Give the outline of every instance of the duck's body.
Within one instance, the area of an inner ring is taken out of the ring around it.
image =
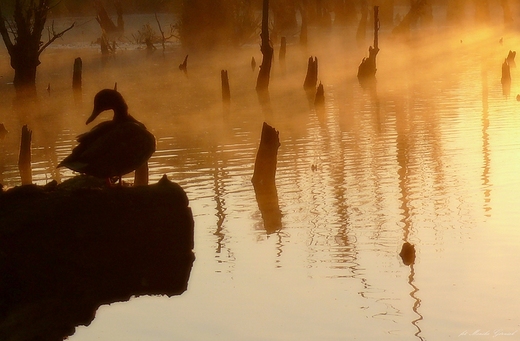
[[[144,125],[129,115],[127,106],[123,98],[117,91],[106,89],[101,91],[95,96],[93,113],[86,122],[87,124],[94,120],[100,113],[106,110],[114,110],[114,120],[100,123],[90,131],[77,137],[78,145],[73,150],[57,167],[63,166],[81,173],[101,178],[107,178],[120,177],[135,170],[146,162],[155,151],[155,137],[148,131]]]

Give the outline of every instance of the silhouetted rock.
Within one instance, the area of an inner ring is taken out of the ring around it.
[[[150,295],[178,295],[185,291],[194,259],[193,219],[187,196],[180,186],[163,177],[157,184],[137,187],[104,187],[104,181],[86,176],[78,176],[59,185],[53,182],[46,186],[26,185],[13,188],[0,194],[0,294],[0,340],[60,340],[74,333],[76,325],[89,325],[100,305],[120,301],[127,301],[131,296]]]

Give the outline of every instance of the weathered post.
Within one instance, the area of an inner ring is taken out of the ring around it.
[[[179,66],[179,70],[183,71],[186,76],[187,74],[187,66],[188,56],[190,55],[186,55],[183,61]]]
[[[506,59],[508,64],[510,68],[515,68],[516,66],[515,58],[516,56],[516,51],[512,51],[510,50]]]
[[[268,187],[275,185],[275,178],[277,163],[277,152],[280,145],[279,138],[279,132],[274,128],[264,122],[263,124],[260,143],[255,162],[254,171],[252,179],[253,186]]]
[[[378,42],[378,33],[380,26],[378,14],[378,6],[374,6],[374,46],[369,47],[369,58],[364,58],[358,68],[358,73],[357,75],[358,79],[361,83],[365,83],[367,81],[374,81],[377,68],[376,65],[376,57],[379,51]]]
[[[264,91],[268,90],[272,60],[273,56],[273,49],[270,44],[269,35],[269,29],[268,25],[269,17],[269,0],[263,0],[262,21],[261,44],[261,50],[263,57],[258,76],[257,80],[256,89],[258,91]]]
[[[227,70],[221,70],[221,74],[222,94],[222,99],[224,103],[225,104],[229,104],[230,100],[230,90],[229,83],[228,74]]]
[[[82,60],[79,56],[78,58],[76,58],[74,62],[73,73],[73,90],[76,91],[81,91],[82,87]]]
[[[504,96],[508,97],[510,94],[511,84],[511,80],[510,67],[507,61],[507,59],[505,59],[502,65],[502,74],[501,81],[503,93]]]
[[[255,162],[255,166],[252,181],[258,205],[261,212],[264,223],[264,227],[267,233],[272,233],[278,230],[282,227],[281,219],[282,215],[279,207],[277,191],[275,183],[276,168],[277,162],[277,152],[280,145],[279,138],[279,132],[274,128],[264,122],[261,135],[261,139]]]
[[[18,165],[20,173],[22,185],[32,184],[31,154],[31,149],[32,131],[28,129],[27,124],[22,127],[21,143],[20,147]]]
[[[310,56],[308,62],[308,66],[306,75],[303,87],[306,91],[310,90],[314,91],[316,88],[316,86],[318,78],[318,61],[317,57],[312,58],[314,57]]]

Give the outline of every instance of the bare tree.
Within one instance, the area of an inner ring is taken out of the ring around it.
[[[49,35],[47,43],[42,42],[42,34],[47,18],[48,12],[51,8],[48,0],[32,0],[28,1],[20,0],[16,0],[13,18],[9,19],[4,16],[0,7],[0,33],[10,56],[11,61],[11,65],[15,72],[14,79],[14,85],[17,91],[28,90],[35,93],[36,72],[37,66],[41,63],[39,57],[44,50],[57,39],[61,37],[66,32],[74,27],[74,23],[69,27],[62,31],[57,33],[54,29],[54,23],[48,29]]]

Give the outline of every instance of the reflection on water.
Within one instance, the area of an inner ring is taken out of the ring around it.
[[[157,136],[157,151],[150,161],[150,179],[155,182],[165,173],[187,191],[195,220],[196,258],[187,293],[173,299],[145,298],[101,308],[90,328],[80,328],[70,340],[152,338],[156,339],[215,340],[375,339],[417,340],[453,338],[466,330],[517,330],[519,273],[511,267],[518,259],[518,166],[520,119],[517,115],[518,69],[511,68],[511,97],[504,98],[500,82],[502,58],[518,41],[503,32],[486,31],[435,37],[413,46],[387,41],[381,34],[376,89],[362,89],[354,74],[366,48],[351,51],[349,37],[325,39],[319,49],[288,44],[284,71],[275,62],[268,98],[259,98],[254,89],[256,74],[251,72],[251,55],[260,58],[256,45],[216,59],[190,52],[189,79],[178,70],[178,62],[187,54],[180,50],[146,58],[144,51],[125,50],[103,67],[95,51],[84,49],[68,54],[56,49],[44,56],[39,76],[41,84],[53,83],[51,96],[40,94],[39,104],[22,113],[13,105],[11,88],[3,83],[0,119],[11,133],[1,142],[0,182],[11,187],[19,183],[16,165],[20,126],[27,123],[33,131],[33,178],[37,183],[67,179],[74,174],[54,167],[75,146],[74,136],[88,129],[83,124],[90,111],[93,95],[102,87],[112,88],[115,81],[128,102],[130,112]],[[254,161],[264,120],[281,132],[275,195],[266,210],[280,210],[270,220],[251,183]],[[302,86],[309,54],[320,58],[320,77],[325,93],[323,111],[311,105]],[[81,53],[85,68],[82,103],[74,103],[69,79],[59,67],[70,63]],[[231,97],[229,108],[222,108],[219,72],[228,69]],[[415,246],[416,261],[406,266],[398,255],[405,241]],[[504,35],[504,47],[496,43]]]

